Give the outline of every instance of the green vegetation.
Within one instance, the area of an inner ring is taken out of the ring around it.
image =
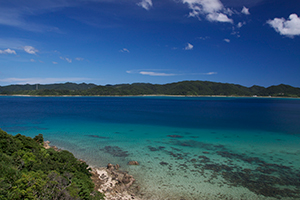
[[[288,85],[283,84],[266,88],[265,87],[257,86],[247,87],[235,84],[220,83],[205,81],[182,81],[184,82],[179,82],[161,85],[159,84],[139,83],[98,86],[91,84],[81,84],[67,83],[63,84],[41,85],[40,84],[37,90],[36,85],[16,85],[0,87],[0,94],[15,95],[13,94],[26,95],[81,95],[85,96],[98,95],[214,95],[237,96],[251,96],[255,95],[260,96],[289,97],[300,97],[300,88],[296,88]]]
[[[75,200],[79,199],[90,200],[103,199],[103,195],[100,193],[94,190],[94,185],[91,179],[91,174],[87,164],[79,161],[69,152],[64,150],[58,152],[51,148],[46,150],[42,145],[43,143],[43,136],[40,134],[33,139],[19,134],[15,136],[10,135],[0,129],[0,200],[13,199],[46,199],[62,199]]]

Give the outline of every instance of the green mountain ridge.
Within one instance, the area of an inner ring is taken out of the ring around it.
[[[222,83],[206,81],[183,81],[174,83],[162,84],[140,83],[108,85],[103,86],[99,85],[82,83],[81,84],[71,83],[40,85],[12,85],[0,87],[0,94],[5,95],[81,95],[85,96],[98,95],[187,95],[192,95],[196,96],[201,95],[213,95],[236,96],[264,96],[287,97],[300,97],[300,88],[294,87],[288,85],[282,84],[265,88],[265,87],[254,85],[251,88],[236,84]]]

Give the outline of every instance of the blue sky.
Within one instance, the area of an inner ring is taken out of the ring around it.
[[[10,0],[0,2],[0,85],[35,83],[46,84],[50,83],[77,82],[95,83],[100,85],[141,82],[162,84],[186,80],[203,80],[227,83],[233,83],[249,86],[255,85],[268,86],[280,84],[288,84],[300,88],[300,1],[272,0],[42,0]]]

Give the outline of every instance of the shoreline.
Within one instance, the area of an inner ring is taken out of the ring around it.
[[[100,167],[88,166],[91,170],[91,178],[95,186],[94,189],[104,194],[105,195],[104,200],[128,200],[132,199],[141,200],[143,199],[137,195],[140,188],[135,182],[135,180],[131,174],[130,176],[127,172],[119,170],[120,168],[119,164],[114,165],[109,163],[106,167]],[[50,146],[51,141],[44,141],[43,145],[45,149],[53,148],[56,152],[62,150],[54,146]],[[78,159],[78,161],[86,163],[83,159]]]
[[[214,97],[219,98],[217,97],[230,98],[261,98],[280,99],[280,98],[287,99],[300,99],[300,97],[291,97],[267,96],[247,96],[227,95],[166,95],[162,94],[144,95],[26,95],[14,94],[10,95],[0,94],[0,98],[1,96],[3,97],[7,96],[8,97],[196,97]]]

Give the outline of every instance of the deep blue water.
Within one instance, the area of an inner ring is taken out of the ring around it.
[[[123,123],[157,125],[188,128],[239,129],[271,131],[292,134],[300,134],[300,99],[294,99],[247,98],[228,98],[208,97],[198,98],[192,97],[188,98],[156,97],[0,97],[0,108],[1,112],[0,121],[0,127],[4,128],[16,125],[20,126],[27,123],[38,123],[51,118],[65,118],[77,120],[110,123]]]
[[[0,128],[14,135],[19,133],[32,137],[40,133],[54,145],[72,152],[76,157],[86,160],[89,165],[102,167],[109,163],[120,164],[122,170],[126,170],[136,178],[136,184],[141,185],[141,192],[146,199],[288,199],[300,199],[300,99],[211,97],[0,97]],[[138,160],[140,166],[127,166],[129,160]]]

